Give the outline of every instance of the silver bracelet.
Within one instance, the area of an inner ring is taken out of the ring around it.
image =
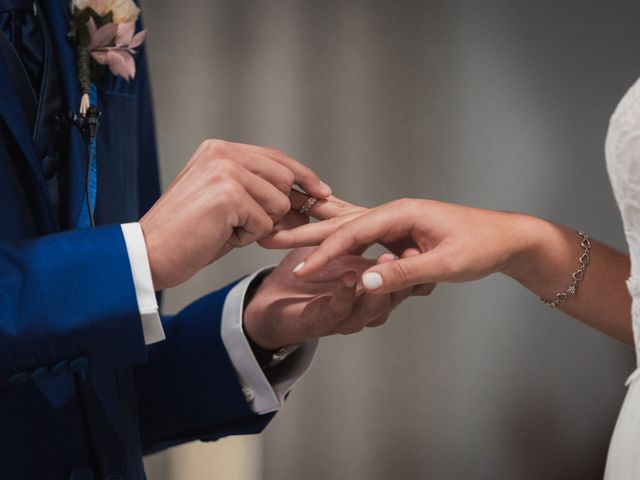
[[[582,238],[581,246],[583,249],[583,253],[578,260],[580,265],[578,270],[571,275],[573,280],[570,286],[565,290],[556,294],[555,299],[551,301],[543,299],[541,299],[546,305],[552,308],[556,308],[567,301],[569,297],[573,296],[576,292],[578,284],[583,280],[586,269],[590,262],[591,243],[588,235],[580,231],[576,231]]]

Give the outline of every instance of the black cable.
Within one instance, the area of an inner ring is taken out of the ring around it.
[[[87,166],[86,185],[86,202],[88,211],[88,215],[91,228],[95,227],[95,223],[90,195],[91,166],[93,161],[93,149],[92,144],[93,140],[90,139],[89,151],[88,158]]]
[[[95,221],[92,207],[90,183],[91,179],[91,169],[94,159],[94,142],[96,138],[99,125],[100,112],[96,105],[91,105],[86,113],[85,122],[86,127],[88,131],[89,148],[87,165],[86,186],[86,200],[90,225],[92,228],[95,227]]]

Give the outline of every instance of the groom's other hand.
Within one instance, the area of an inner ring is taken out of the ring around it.
[[[359,332],[366,327],[376,327],[385,323],[393,309],[412,293],[411,287],[383,295],[367,293],[359,281],[361,274],[372,266],[384,264],[395,259],[393,254],[385,254],[375,261],[352,255],[342,256],[330,262],[314,274],[300,280],[292,274],[293,267],[311,253],[315,248],[301,248],[293,251],[266,277],[245,309],[244,318],[244,332],[260,347],[270,350],[333,334],[351,334]]]
[[[331,193],[330,188],[310,169],[275,149],[216,140],[208,140],[201,144],[187,164],[162,196],[140,221],[144,235],[155,289],[159,290],[181,284],[205,266],[221,257],[234,248],[247,245],[271,233],[275,225],[289,212],[291,207],[289,196],[293,185],[298,185],[316,198],[327,198]]]

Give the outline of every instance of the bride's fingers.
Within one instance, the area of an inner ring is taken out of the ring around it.
[[[364,214],[356,217],[351,221],[335,226],[330,223],[338,223],[342,218],[334,219],[301,227],[292,231],[297,231],[298,239],[301,239],[300,231],[307,233],[312,226],[323,223],[331,225],[322,234],[333,231],[305,261],[296,267],[294,272],[296,276],[302,278],[318,270],[330,261],[361,246],[377,242],[392,232],[398,237],[411,228],[411,220],[403,221],[402,212],[398,212],[393,206],[389,205],[371,210]],[[315,235],[314,241],[318,240],[319,236]]]
[[[424,284],[420,284],[413,287],[403,290],[407,292],[407,296],[405,296],[398,301],[394,306],[398,304],[405,299],[410,295],[417,296],[427,296],[431,294],[436,287],[436,283],[426,283]],[[402,258],[407,258],[414,257],[422,253],[419,249],[415,248],[408,248],[402,253]],[[396,293],[392,294],[392,302],[396,301],[393,297]]]
[[[306,208],[311,197],[296,190],[292,190],[290,195],[291,209],[290,213],[277,225],[272,234],[262,239],[258,242],[260,246],[270,249],[285,249],[318,245],[334,232],[343,224],[365,213],[367,209],[346,202],[332,195],[327,199],[319,199],[304,213],[300,213],[301,209]],[[320,222],[307,225],[309,216],[319,219]]]
[[[393,309],[410,296],[427,296],[431,294],[436,287],[436,283],[428,283],[424,284],[420,284],[413,287],[408,287],[391,294],[391,309]],[[377,264],[381,264],[395,261],[399,258],[390,253],[386,253],[378,257]],[[416,248],[407,248],[402,254],[402,258],[408,258],[420,255],[421,251]],[[378,326],[380,323],[373,323],[368,326]]]
[[[390,293],[391,297],[390,306],[392,310],[401,303],[405,300],[412,295],[414,288],[408,287],[399,291]],[[418,255],[422,252],[416,248],[408,248],[402,253],[401,258],[407,258]],[[389,260],[381,263],[386,263],[394,261],[398,259],[395,255]]]
[[[346,215],[357,213],[364,213],[367,209],[350,203],[332,195],[325,199],[316,199],[315,203],[306,211],[308,216],[321,220],[325,220]],[[292,210],[299,211],[308,205],[310,196],[297,190],[292,189],[289,196]]]
[[[356,214],[346,216],[300,226],[295,228],[287,229],[281,229],[260,240],[259,243],[262,247],[270,249],[285,249],[309,246],[316,246],[322,243],[326,238],[332,234],[343,224],[348,222],[357,216]]]
[[[390,294],[390,310],[392,310],[410,296],[412,296],[413,288],[409,287]],[[379,257],[377,263],[378,265],[395,261],[399,258],[391,253],[385,253]],[[406,258],[410,256],[414,256],[420,253],[419,249],[410,248],[403,251],[402,257]],[[388,315],[379,318],[369,324],[368,327],[376,327],[385,323]]]
[[[306,224],[309,222],[309,217],[292,210],[279,220],[274,226],[273,232],[284,230],[290,230]]]
[[[367,291],[379,294],[394,292],[410,287],[419,286],[418,291],[423,295],[429,294],[436,285],[426,285],[444,281],[453,282],[466,280],[468,276],[467,268],[458,261],[452,261],[452,254],[447,252],[447,248],[441,247],[436,248],[420,255],[388,262],[372,267],[362,275],[362,283]]]

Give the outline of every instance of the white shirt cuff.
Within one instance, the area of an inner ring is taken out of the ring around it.
[[[264,414],[276,411],[283,405],[286,396],[290,391],[295,383],[309,368],[317,347],[318,341],[314,340],[305,342],[292,354],[279,365],[277,378],[272,383],[268,380],[253,353],[250,345],[243,331],[243,318],[245,297],[250,284],[256,277],[272,267],[267,267],[245,278],[232,288],[226,298],[222,314],[221,333],[222,339],[230,359],[236,371],[246,397],[255,413]]]
[[[123,235],[127,251],[132,274],[143,333],[145,344],[149,345],[164,340],[165,336],[160,316],[152,279],[145,241],[142,230],[139,223],[130,223],[121,225]]]

